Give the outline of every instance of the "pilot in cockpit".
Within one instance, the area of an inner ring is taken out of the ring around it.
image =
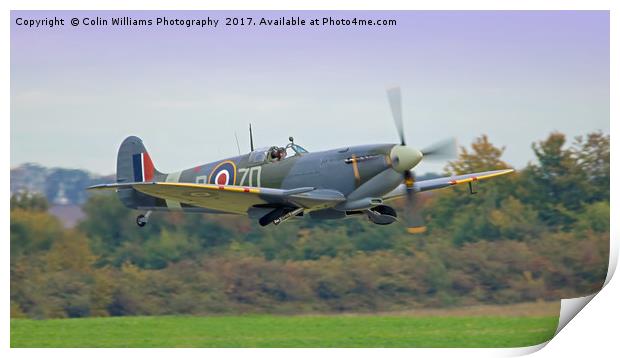
[[[286,150],[285,148],[277,147],[275,146],[270,149],[269,154],[271,160],[275,161],[279,161],[283,160],[286,156],[287,155]]]
[[[288,154],[295,156],[299,156],[308,153],[308,151],[302,147],[294,143],[293,137],[289,137],[290,144],[289,142],[285,147],[271,146],[267,152],[268,154],[268,160],[273,162],[282,160],[286,158]],[[286,151],[288,150],[292,151],[289,153]]]

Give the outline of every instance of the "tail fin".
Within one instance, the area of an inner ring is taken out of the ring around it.
[[[134,136],[130,136],[123,141],[119,149],[117,159],[117,182],[121,183],[126,182],[148,182],[157,180],[162,174],[155,168],[151,159],[141,139]]]

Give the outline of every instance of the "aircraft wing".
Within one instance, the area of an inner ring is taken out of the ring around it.
[[[331,190],[320,190],[310,187],[306,187],[291,189],[279,189],[224,185],[162,182],[136,182],[132,183],[101,184],[89,187],[90,190],[114,189],[126,189],[131,188],[148,195],[166,200],[171,200],[199,207],[237,214],[246,214],[248,209],[256,205],[268,204],[285,206],[300,207],[307,209],[326,208],[347,200],[340,192]]]
[[[420,181],[415,181],[414,186],[415,190],[419,192],[434,190],[443,188],[455,185],[473,182],[488,179],[499,176],[508,174],[514,172],[514,169],[505,169],[501,170],[497,170],[475,173],[433,179]],[[405,196],[406,192],[406,188],[405,184],[402,184],[382,198],[386,201]]]

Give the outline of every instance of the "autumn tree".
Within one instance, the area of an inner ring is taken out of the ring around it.
[[[505,215],[499,212],[504,208],[510,207],[519,210],[523,209],[523,205],[514,196],[519,174],[515,173],[493,181],[477,183],[477,189],[482,195],[470,195],[467,186],[455,187],[432,194],[433,198],[427,208],[429,228],[435,232],[449,232],[456,244],[480,240],[496,240],[502,238],[502,231],[506,232],[510,220],[516,220],[530,224],[527,219],[528,214],[521,218],[517,213]],[[509,166],[501,157],[505,149],[497,147],[490,142],[488,136],[482,135],[474,140],[470,149],[462,146],[457,159],[448,163],[445,170],[453,174],[461,174],[509,168]],[[510,229],[511,237],[515,239],[523,237],[522,231],[528,232],[529,227],[522,230]]]
[[[577,164],[583,172],[588,183],[586,195],[586,201],[590,202],[605,201],[609,201],[610,193],[610,135],[605,135],[601,131],[588,134],[585,138],[581,136],[576,137],[573,147],[571,148],[575,155]]]
[[[10,210],[19,209],[33,211],[43,212],[48,211],[49,205],[45,196],[39,193],[23,192],[12,195],[10,199]]]
[[[487,135],[483,135],[475,139],[471,146],[471,151],[461,145],[460,152],[457,160],[449,162],[445,169],[450,173],[455,174],[462,174],[499,169],[504,169],[510,167],[501,158],[505,150],[505,146],[500,148],[493,145],[489,140]]]
[[[572,147],[566,146],[566,139],[564,135],[556,132],[551,134],[546,140],[534,143],[532,147],[539,163],[531,164],[524,170],[524,184],[521,193],[524,200],[536,207],[540,218],[550,225],[568,231],[583,210],[585,203],[600,200],[609,200],[609,138],[599,133],[589,134],[586,140],[579,136]]]
[[[23,255],[36,253],[40,251],[44,251],[49,249],[56,238],[61,236],[63,229],[61,224],[58,219],[44,211],[37,210],[28,210],[18,207],[10,211],[10,230],[11,262]]]

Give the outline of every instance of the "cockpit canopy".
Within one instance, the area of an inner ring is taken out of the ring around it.
[[[276,146],[266,147],[257,149],[250,153],[249,158],[249,162],[253,163],[274,162],[283,160],[291,157],[305,155],[308,151],[302,147],[296,144],[291,142],[284,147],[280,147]]]

